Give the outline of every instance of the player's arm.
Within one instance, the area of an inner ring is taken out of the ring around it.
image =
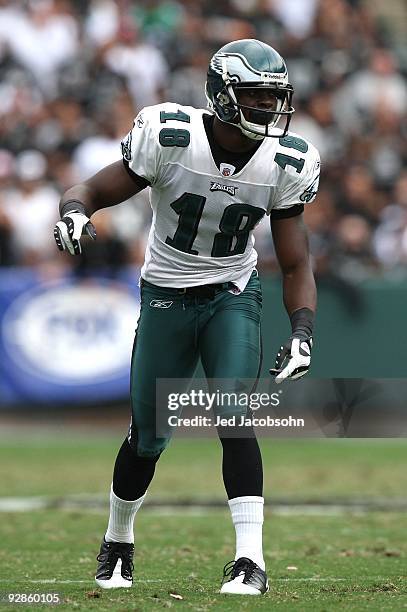
[[[89,216],[98,210],[106,207],[113,206],[130,198],[146,187],[149,183],[144,178],[139,177],[126,167],[122,159],[107,166],[87,180],[70,188],[63,194],[60,204],[60,213],[65,206],[65,211],[68,207],[64,205],[71,200],[81,202]]]
[[[54,235],[59,250],[67,250],[73,255],[81,253],[80,237],[84,234],[89,235],[92,239],[96,239],[96,231],[90,220],[91,215],[97,210],[115,205],[124,201],[137,194],[149,184],[147,180],[135,174],[126,164],[125,160],[120,160],[106,167],[87,180],[68,189],[61,198],[59,208],[61,219],[55,226]]]
[[[272,374],[276,374],[276,381],[280,382],[288,377],[294,379],[305,375],[309,368],[312,343],[312,335],[313,323],[317,300],[316,287],[310,259],[307,233],[302,214],[286,218],[271,218],[271,228],[277,257],[283,276],[283,297],[285,306],[291,322],[292,334],[286,344],[281,347],[276,359],[275,369],[270,370]]]
[[[302,214],[292,217],[279,219],[271,218],[271,228],[277,257],[283,276],[283,297],[285,306],[289,316],[295,311],[301,308],[308,308],[315,313],[316,307],[316,287],[310,259],[307,233]]]

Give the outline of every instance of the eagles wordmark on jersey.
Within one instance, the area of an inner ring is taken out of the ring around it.
[[[266,214],[312,201],[316,196],[320,170],[319,156],[315,147],[297,134],[289,133],[279,138],[265,138],[252,157],[239,172],[230,164],[216,165],[204,126],[203,117],[208,111],[167,103],[143,109],[135,119],[133,128],[122,143],[123,160],[131,171],[147,180],[151,186],[150,198],[153,216],[144,263],[141,274],[146,281],[167,287],[191,286],[232,281],[242,292],[257,262],[253,230]]]

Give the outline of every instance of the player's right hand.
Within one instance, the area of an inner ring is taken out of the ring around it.
[[[61,220],[56,223],[54,230],[54,236],[57,246],[60,251],[68,250],[71,255],[76,255],[81,254],[82,250],[80,240],[82,235],[87,235],[94,240],[96,239],[96,231],[94,226],[88,217],[82,213],[75,211],[65,214]]]

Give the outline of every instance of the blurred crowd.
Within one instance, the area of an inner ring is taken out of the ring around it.
[[[143,106],[168,101],[205,108],[204,83],[208,61],[213,52],[231,39],[258,38],[276,47],[288,63],[290,81],[295,87],[294,104],[296,111],[290,128],[311,140],[321,152],[322,174],[319,198],[305,210],[316,273],[355,281],[383,274],[399,277],[407,276],[407,64],[405,50],[397,44],[390,22],[378,20],[368,7],[372,3],[355,0],[155,0],[0,0],[0,266],[76,266],[78,271],[99,267],[113,271],[123,264],[141,264],[150,220],[147,190],[126,203],[95,215],[99,240],[87,243],[83,259],[58,255],[52,236],[60,194],[68,187],[120,158],[120,141],[131,128],[134,116]],[[274,269],[276,264],[267,220],[256,231],[261,268]]]

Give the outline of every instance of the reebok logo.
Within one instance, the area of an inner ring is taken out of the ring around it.
[[[160,308],[165,309],[170,308],[173,303],[173,301],[153,300],[152,300],[149,305],[154,308]]]
[[[225,185],[215,181],[211,181],[210,192],[216,191],[220,191],[228,193],[230,195],[234,196],[238,188],[238,187],[230,185]]]

